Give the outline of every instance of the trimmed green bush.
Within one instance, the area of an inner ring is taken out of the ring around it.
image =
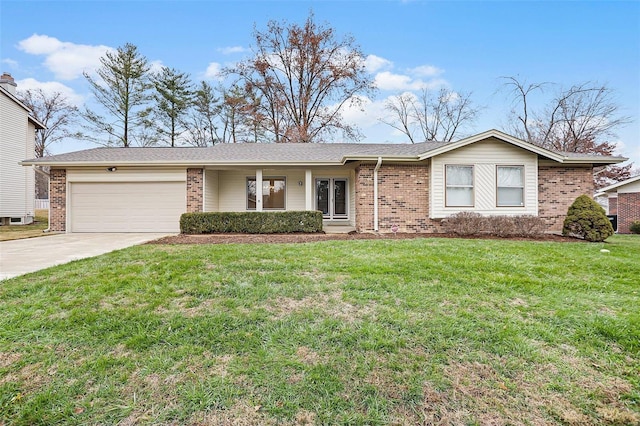
[[[640,220],[636,220],[638,221],[633,221],[630,226],[630,232],[634,234],[640,234]]]
[[[614,233],[613,227],[607,217],[603,208],[595,201],[587,195],[580,195],[569,208],[563,227],[563,235],[571,235],[579,237],[591,242],[599,242],[603,241]]]
[[[274,233],[313,233],[322,231],[322,213],[318,211],[286,211],[282,212],[200,212],[183,214],[180,219],[180,228],[182,234],[234,233],[265,234]]]

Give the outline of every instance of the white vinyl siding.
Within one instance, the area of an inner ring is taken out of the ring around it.
[[[22,160],[34,158],[35,154],[35,127],[28,119],[28,112],[3,92],[0,95],[0,148],[0,217],[19,217],[24,219],[33,217],[34,211],[35,187],[35,173],[32,167],[24,167],[18,164]]]
[[[636,181],[625,185],[620,186],[617,190],[618,193],[633,193],[640,192],[640,181]]]
[[[185,212],[186,202],[186,187],[184,182],[76,182],[70,184],[68,217],[71,232],[179,232],[179,222],[181,214]]]
[[[204,170],[204,211],[214,212],[219,210],[218,184],[219,170]]]
[[[538,214],[538,162],[537,155],[507,143],[492,139],[488,139],[432,158],[431,176],[430,207],[430,217],[435,218],[443,218],[455,213],[463,211],[470,211],[490,215],[503,215]],[[445,205],[445,166],[451,164],[472,165],[474,170],[474,205],[470,207],[449,207]],[[497,207],[497,166],[503,166],[522,165],[524,168],[524,206]]]

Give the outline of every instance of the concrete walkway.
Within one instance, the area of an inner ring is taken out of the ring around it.
[[[165,233],[79,233],[75,234],[57,234],[40,237],[0,242],[0,280],[10,278],[76,260],[100,255],[105,253],[154,240],[169,235]]]

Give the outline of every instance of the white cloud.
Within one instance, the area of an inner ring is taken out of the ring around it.
[[[100,58],[107,52],[115,50],[110,47],[102,45],[92,46],[60,41],[56,38],[45,35],[34,34],[30,37],[19,42],[18,48],[27,53],[35,55],[44,55],[46,58],[44,63],[47,68],[54,73],[56,78],[63,80],[72,80],[81,76],[83,71],[90,71],[100,66]]]
[[[422,65],[408,70],[411,74],[416,76],[423,77],[433,77],[443,74],[444,70],[434,66],[430,65]]]
[[[222,76],[220,75],[222,68],[220,64],[216,62],[211,62],[208,66],[204,74],[204,78],[211,80],[222,80]]]
[[[83,105],[84,99],[81,95],[77,94],[73,89],[59,82],[52,81],[50,82],[41,82],[31,78],[19,80],[16,81],[18,91],[22,91],[40,89],[45,93],[50,95],[57,92],[61,93],[68,99],[69,103],[79,107]]]
[[[366,69],[370,73],[374,73],[382,69],[389,69],[393,67],[393,63],[390,61],[375,55],[368,55],[365,60],[364,64]]]
[[[231,46],[229,47],[225,47],[217,49],[221,54],[228,55],[238,53],[243,53],[247,51],[248,51],[248,49],[240,46]]]
[[[14,68],[18,68],[18,62],[12,59],[8,58],[4,58],[1,62],[4,64],[7,64],[9,67]]]
[[[447,81],[443,79],[434,79],[426,81],[422,79],[415,79],[408,75],[392,73],[388,71],[383,71],[375,76],[374,82],[379,89],[385,91],[393,91],[397,92],[402,91],[416,91],[424,89],[432,89],[448,85]]]
[[[149,69],[151,73],[157,73],[161,71],[164,66],[164,65],[161,60],[157,60],[149,62]]]

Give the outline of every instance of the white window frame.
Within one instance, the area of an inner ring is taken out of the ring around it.
[[[475,207],[475,169],[474,165],[468,164],[444,164],[444,178],[445,206],[446,208],[455,207],[462,207],[471,208]],[[471,185],[447,185],[447,167],[466,167],[471,168],[472,174],[472,180]],[[471,188],[471,204],[467,205],[453,205],[449,204],[448,197],[448,188]]]
[[[502,165],[496,165],[496,208],[502,208],[525,207],[525,166],[521,164],[519,165]],[[499,168],[518,168],[521,170],[522,184],[521,186],[499,186]],[[501,188],[519,188],[521,191],[521,200],[522,200],[520,204],[500,204],[499,199],[499,193]]]

